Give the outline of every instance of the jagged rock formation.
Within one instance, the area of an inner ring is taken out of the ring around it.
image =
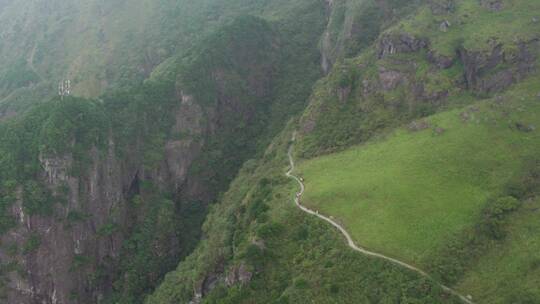
[[[60,188],[66,196],[64,203],[55,205],[54,216],[25,215],[21,196],[13,205],[11,212],[21,223],[2,237],[2,243],[24,248],[31,238],[39,238],[39,244],[29,252],[12,256],[0,249],[0,255],[3,263],[17,263],[20,271],[8,273],[7,303],[72,303],[76,294],[79,303],[98,303],[110,291],[116,278],[114,274],[124,243],[129,236],[129,229],[134,223],[133,216],[145,216],[135,214],[130,201],[135,195],[144,195],[143,182],[151,181],[163,189],[179,194],[184,188],[189,178],[189,168],[201,152],[203,142],[192,139],[170,140],[165,143],[165,157],[155,169],[147,169],[133,153],[126,158],[118,158],[114,140],[110,139],[104,152],[95,147],[91,149],[88,171],[75,175],[70,170],[73,166],[73,155],[40,155],[42,169],[40,178],[56,197]],[[180,95],[172,132],[181,132],[204,136],[213,125],[213,119],[204,124],[203,109],[188,96]],[[183,245],[176,234],[157,237],[153,245],[157,254],[179,255]],[[204,197],[204,186],[193,181],[186,192],[197,197]]]
[[[88,101],[92,112],[102,113],[102,107],[113,107],[130,99],[138,106],[124,110],[123,114],[136,122],[116,121],[116,114],[111,113],[93,135],[75,132],[66,134],[64,149],[48,148],[48,142],[37,148],[35,175],[18,185],[17,196],[8,197],[8,213],[18,222],[1,237],[0,255],[5,281],[1,294],[10,303],[98,303],[106,301],[142,302],[145,294],[192,249],[198,237],[202,218],[207,207],[229,183],[242,163],[257,152],[257,138],[272,132],[265,125],[265,120],[280,125],[288,116],[270,112],[274,104],[287,101],[289,105],[303,102],[302,97],[290,103],[288,86],[298,86],[285,71],[290,65],[282,54],[291,43],[278,40],[279,33],[264,20],[256,17],[242,16],[227,24],[201,42],[189,58],[178,57],[161,69],[165,73],[150,80],[151,84],[125,92],[113,93],[104,97],[104,101]],[[28,212],[34,195],[48,198],[40,212]],[[249,276],[245,268],[240,267],[230,282],[247,281]],[[70,97],[61,102],[54,100],[50,102],[60,112],[70,105]],[[316,53],[316,41],[308,41],[311,52],[293,54],[301,58]],[[299,72],[317,70],[317,63],[300,67]],[[12,124],[32,119],[22,115],[7,123]],[[201,289],[209,289],[213,284],[211,279],[201,282]],[[81,151],[79,142],[92,143]],[[106,138],[95,144],[93,136]],[[61,128],[67,119],[58,119]],[[85,101],[73,100],[77,104],[85,105]],[[320,19],[312,19],[316,25]],[[163,121],[148,121],[157,118]]]
[[[536,61],[538,57],[539,40],[535,39],[530,41],[522,41],[516,44],[516,51],[510,52],[504,50],[503,45],[497,44],[492,47],[491,51],[486,52],[470,51],[463,49],[458,51],[460,58],[464,65],[465,71],[465,78],[468,88],[478,93],[484,93],[488,94],[498,92],[504,90],[514,83],[524,78],[531,73],[536,70]],[[503,69],[496,69],[500,66],[507,67]]]

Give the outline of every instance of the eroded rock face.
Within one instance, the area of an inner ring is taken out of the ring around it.
[[[29,215],[24,213],[23,202],[21,193],[11,209],[12,214],[19,222],[18,226],[2,236],[1,242],[8,245],[0,248],[0,258],[4,264],[13,263],[18,264],[18,271],[9,272],[7,276],[7,303],[29,304],[42,303],[52,304],[83,303],[97,303],[110,293],[115,279],[113,275],[124,242],[129,235],[126,229],[118,229],[102,234],[103,227],[113,222],[122,227],[129,227],[132,210],[128,201],[134,193],[140,191],[138,183],[142,180],[152,180],[173,193],[183,187],[189,177],[189,168],[201,150],[203,143],[197,136],[188,136],[166,142],[164,160],[154,169],[146,169],[136,152],[119,159],[114,142],[111,138],[105,151],[94,148],[89,152],[90,158],[87,170],[74,176],[70,171],[73,165],[73,155],[39,155],[42,171],[40,179],[55,196],[65,191],[65,202],[54,204],[54,216]],[[172,132],[196,135],[202,135],[208,131],[210,122],[204,120],[202,108],[188,96],[179,96],[180,104],[175,115],[176,119]],[[170,236],[164,241],[156,241],[155,246],[163,253],[174,254],[173,250],[182,250],[174,236]],[[27,253],[23,250],[33,238],[39,243]],[[6,251],[10,245],[18,247],[19,251],[15,254]],[[83,217],[72,221],[74,211]]]
[[[465,79],[467,87],[475,92],[489,94],[502,91],[514,83],[524,78],[536,69],[536,61],[538,54],[539,40],[533,40],[528,42],[522,42],[518,44],[517,51],[513,52],[508,52],[504,50],[503,46],[499,44],[494,46],[490,52],[469,51],[465,49],[459,50],[459,54],[464,65],[465,71]]]
[[[352,87],[349,85],[350,86],[340,87],[337,90],[337,94],[340,101],[341,102],[346,102],[350,95],[352,91]]]
[[[480,4],[485,8],[491,11],[499,11],[503,9],[504,8],[504,4],[503,0],[480,0]]]
[[[455,62],[455,58],[442,55],[438,54],[434,51],[430,50],[427,55],[427,58],[430,63],[435,65],[436,66],[440,69],[447,69],[453,66],[454,62]]]
[[[234,285],[236,284],[240,284],[244,285],[249,283],[251,280],[253,276],[252,272],[248,270],[247,266],[243,263],[240,264],[231,268],[225,280],[225,282],[229,287]]]
[[[95,237],[96,230],[104,224],[111,216],[112,208],[119,207],[118,220],[126,213],[121,204],[124,197],[122,186],[130,179],[129,174],[122,174],[118,160],[110,154],[102,158],[91,152],[93,166],[88,175],[79,178],[71,177],[68,171],[72,164],[72,155],[59,156],[45,155],[40,156],[43,172],[42,180],[53,192],[62,187],[67,187],[67,202],[55,205],[55,217],[48,217],[37,215],[23,215],[22,201],[14,204],[14,215],[19,217],[23,223],[2,237],[2,244],[15,244],[20,248],[25,248],[31,239],[39,240],[39,244],[28,252],[21,252],[15,256],[8,256],[2,251],[2,260],[6,259],[19,265],[20,271],[9,273],[7,299],[9,303],[73,303],[72,294],[83,295],[88,302],[96,301],[102,296],[101,292],[89,292],[90,274],[97,270],[97,264],[106,265],[106,259],[115,258],[120,249],[123,237],[120,233],[110,235],[107,239]],[[89,216],[86,220],[68,225],[65,221],[73,210]],[[73,271],[77,259],[93,259],[86,271]],[[113,284],[105,281],[101,283]]]
[[[12,215],[19,220],[19,225],[1,237],[1,242],[0,257],[3,264],[16,263],[18,269],[8,273],[7,303],[29,304],[40,303],[83,304],[98,303],[112,292],[114,282],[123,282],[122,261],[126,248],[123,244],[139,231],[136,226],[147,218],[146,206],[136,207],[137,202],[154,193],[167,195],[166,215],[157,214],[156,222],[165,217],[164,232],[147,241],[151,256],[176,266],[175,258],[184,253],[181,227],[168,223],[183,216],[182,204],[198,202],[203,205],[209,204],[220,191],[212,179],[219,169],[206,166],[205,148],[221,136],[240,137],[255,134],[249,127],[255,125],[263,114],[262,105],[271,101],[275,71],[272,60],[259,62],[244,46],[234,54],[248,54],[237,61],[245,64],[242,70],[246,85],[238,92],[231,92],[231,76],[238,72],[217,65],[210,73],[216,89],[215,97],[203,103],[182,90],[181,80],[176,84],[174,112],[169,135],[156,154],[162,152],[149,166],[146,162],[143,138],[134,138],[121,152],[112,134],[105,147],[93,148],[85,152],[84,168],[73,172],[75,156],[68,154],[39,154],[41,169],[36,179],[50,191],[55,199],[52,215],[42,216],[24,214],[24,194],[13,204]],[[249,152],[241,155],[222,155],[228,161],[242,163]],[[33,239],[32,250],[8,252],[9,244],[23,249]],[[209,276],[201,286],[201,295],[216,282]],[[150,282],[159,282],[160,270],[146,274]],[[191,170],[195,164],[207,170],[202,173]],[[234,163],[225,174],[235,175]],[[279,45],[271,45],[276,56]],[[223,146],[210,146],[217,150]],[[238,125],[247,126],[239,130]],[[216,273],[225,272],[218,269]]]
[[[428,47],[427,41],[406,33],[399,34],[390,34],[383,36],[380,40],[378,44],[378,56],[380,60],[388,55],[402,53],[409,53],[416,52],[420,50]]]
[[[442,15],[447,14],[453,11],[455,7],[455,5],[454,0],[430,0],[429,3],[431,9],[433,14],[436,15]]]
[[[403,84],[406,80],[406,76],[405,74],[398,71],[390,70],[389,70],[382,67],[379,70],[379,79],[383,90],[386,91],[390,91],[396,88],[401,84]]]

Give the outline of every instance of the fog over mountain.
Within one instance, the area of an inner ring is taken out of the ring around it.
[[[540,304],[540,73],[540,2],[521,0],[237,0],[0,0],[0,302],[14,304],[306,303],[433,303]]]

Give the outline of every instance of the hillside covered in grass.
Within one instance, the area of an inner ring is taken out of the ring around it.
[[[526,175],[538,176],[537,167],[540,138],[533,126],[539,125],[539,105],[536,94],[530,94],[540,89],[535,78],[504,95],[463,108],[441,113],[413,123],[377,140],[337,153],[303,162],[299,170],[306,181],[305,204],[324,214],[333,216],[343,223],[358,243],[365,247],[412,263],[435,272],[439,271],[440,264],[433,265],[433,260],[438,260],[441,254],[447,258],[442,264],[452,262],[453,244],[448,242],[461,234],[469,235],[469,229],[485,221],[489,243],[481,248],[470,246],[454,250],[479,250],[477,259],[501,237],[502,231],[506,231],[506,219],[499,219],[506,207],[497,205],[508,198],[520,206],[526,204],[530,194],[516,193],[515,185],[537,187],[540,180],[522,181]],[[450,273],[461,277],[463,271],[468,271],[470,261],[463,260],[452,273],[450,267],[442,267],[441,272],[444,277],[452,280]],[[493,219],[487,219],[491,205],[504,209]],[[495,292],[510,293],[514,287],[499,287]],[[521,263],[533,263],[539,256],[534,254]],[[519,255],[507,256],[517,263]],[[489,267],[496,267],[497,263],[492,261]],[[423,126],[423,130],[416,130],[415,126]],[[466,254],[463,259],[472,257]]]
[[[534,231],[534,224],[517,221],[518,214],[537,212],[532,205],[538,192],[539,107],[540,88],[537,75],[539,30],[538,4],[526,1],[431,1],[410,16],[382,33],[371,51],[341,62],[328,77],[318,84],[301,122],[302,146],[297,155],[306,159],[299,168],[306,181],[305,204],[343,224],[359,244],[375,251],[413,263],[447,284],[457,286],[462,294],[471,294],[478,303],[534,302],[540,295],[534,282],[538,281],[534,233],[525,236],[519,254],[515,250],[515,232],[527,225]],[[500,279],[513,277],[519,272],[526,277],[510,283]],[[514,266],[505,267],[510,260]]]
[[[51,303],[81,304],[324,303],[492,304],[537,304],[540,297],[539,237],[540,163],[540,3],[526,0],[158,0],[65,2],[60,1],[0,0],[0,141],[0,302],[20,304]],[[358,245],[423,269],[427,276],[390,261],[352,251],[340,231],[295,206],[295,196],[304,205],[344,226]],[[297,182],[287,177],[289,148],[297,164],[294,173],[302,177],[306,192],[300,196]],[[56,84],[63,79],[72,80],[72,96],[56,97]]]

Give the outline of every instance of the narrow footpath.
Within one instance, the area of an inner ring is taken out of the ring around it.
[[[399,260],[386,256],[382,254],[370,251],[356,245],[348,232],[339,224],[333,220],[300,204],[300,200],[305,191],[305,186],[301,179],[293,174],[295,167],[293,156],[292,157],[294,144],[296,140],[296,131],[295,131],[292,138],[292,142],[288,150],[288,156],[290,165],[290,169],[286,173],[287,177],[295,180],[300,186],[300,191],[296,193],[294,200],[297,207],[308,214],[313,215],[329,223],[339,230],[346,239],[349,247],[356,251],[366,255],[386,260],[392,263],[408,269],[417,273],[436,282],[431,276],[424,271],[416,267]],[[443,290],[461,299],[464,303],[471,304],[475,304],[470,299],[460,294],[456,291],[442,284],[437,282]]]

